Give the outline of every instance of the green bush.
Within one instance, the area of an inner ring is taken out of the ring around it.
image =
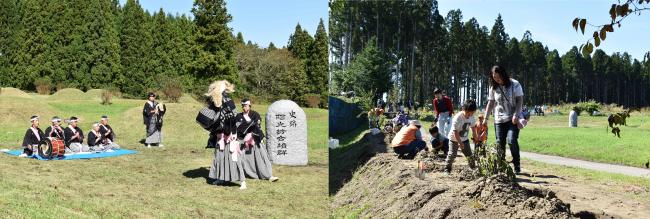
[[[580,113],[584,111],[588,112],[590,116],[594,114],[592,113],[595,111],[599,111],[601,108],[601,104],[593,100],[591,100],[587,102],[580,102],[574,105],[573,110],[575,110],[578,115],[580,115]]]
[[[497,144],[492,144],[477,148],[472,155],[473,158],[476,162],[477,167],[481,176],[490,177],[488,176],[496,175],[501,173],[505,173],[507,177],[513,181],[515,180],[515,174],[512,168],[505,159],[500,159],[498,153],[499,155],[499,150]],[[481,154],[485,154],[485,157],[482,157]]]

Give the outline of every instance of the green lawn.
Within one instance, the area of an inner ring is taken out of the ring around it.
[[[627,126],[620,126],[621,138],[615,137],[611,133],[611,128],[607,130],[607,116],[579,116],[578,123],[579,127],[575,128],[568,127],[568,115],[553,115],[540,117],[532,116],[528,126],[520,131],[520,150],[525,151],[567,157],[585,160],[639,167],[645,167],[644,164],[650,160],[650,141],[647,137],[650,132],[650,114],[635,112],[627,120]],[[489,124],[489,131],[488,142],[495,142],[493,120]],[[423,126],[428,129],[432,122],[422,121]]]
[[[526,151],[594,161],[640,167],[650,160],[650,141],[647,137],[650,132],[650,115],[635,112],[627,120],[627,125],[620,128],[621,138],[615,137],[606,130],[607,124],[607,117],[580,116],[578,120],[578,128],[568,128],[568,116],[553,116],[537,117],[533,116],[528,127],[520,131],[520,146],[522,151]]]
[[[43,131],[49,124],[49,118],[55,115],[65,118],[75,115],[81,119],[80,126],[87,133],[92,122],[97,121],[101,115],[108,115],[117,135],[117,142],[124,148],[138,150],[139,154],[103,159],[59,161],[40,161],[4,155],[0,156],[0,218],[40,218],[63,217],[98,218],[220,218],[243,217],[265,218],[294,217],[303,218],[326,217],[329,205],[327,187],[328,168],[327,163],[327,111],[322,109],[305,109],[308,118],[309,166],[300,167],[274,166],[274,175],[280,177],[280,181],[272,183],[266,181],[248,180],[248,190],[240,191],[237,186],[219,187],[206,184],[206,179],[213,154],[213,149],[204,149],[208,133],[193,121],[202,105],[195,102],[166,104],[168,111],[163,129],[165,147],[147,149],[138,143],[144,136],[141,111],[144,101],[118,99],[110,106],[100,105],[98,99],[63,101],[61,97],[55,98],[33,94],[28,97],[0,96],[0,148],[19,149],[23,134],[29,125],[28,119],[33,113],[41,116],[41,127]],[[264,117],[268,105],[257,104],[252,107]]]

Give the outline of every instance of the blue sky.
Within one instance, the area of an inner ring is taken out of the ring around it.
[[[326,0],[227,0],[226,5],[228,12],[232,15],[233,19],[229,26],[233,29],[233,33],[242,32],[245,42],[249,40],[263,47],[267,47],[269,42],[273,42],[278,48],[286,45],[290,35],[294,32],[297,22],[313,36],[315,33],[319,20],[322,18],[327,29],[328,3]],[[186,14],[190,15],[194,0],[140,0],[140,3],[144,9],[152,12],[156,12],[162,7],[165,12],[175,14]],[[119,0],[123,5],[126,0]]]
[[[595,29],[587,27],[584,35],[578,33],[572,28],[571,23],[575,17],[587,18],[590,23],[599,25],[607,23],[611,20],[608,13],[609,7],[618,0],[573,0],[569,1],[553,0],[537,0],[533,1],[513,0],[439,0],[439,9],[442,16],[446,16],[448,11],[460,8],[463,13],[463,20],[466,21],[473,17],[477,19],[480,25],[491,28],[498,14],[501,13],[506,30],[510,37],[521,39],[526,30],[531,30],[533,40],[539,41],[548,46],[550,50],[557,49],[561,56],[574,45],[578,46],[588,40]],[[622,24],[621,29],[615,28],[615,33],[608,33],[606,40],[598,48],[603,50],[608,54],[615,52],[628,52],[635,58],[642,60],[644,54],[650,50],[650,44],[641,42],[650,38],[650,13],[646,13],[639,16],[634,15],[627,18]]]

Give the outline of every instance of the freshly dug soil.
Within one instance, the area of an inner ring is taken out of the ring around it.
[[[413,160],[401,160],[391,152],[378,154],[370,159],[354,173],[352,178],[334,195],[332,203],[334,217],[348,216],[380,218],[558,218],[580,217],[578,215],[572,216],[569,205],[558,199],[552,191],[541,189],[528,189],[510,181],[505,175],[497,175],[489,177],[479,177],[477,172],[469,168],[464,158],[460,157],[456,159],[451,175],[443,174],[444,160],[442,155],[436,156],[423,151]],[[417,178],[415,172],[418,160],[424,162],[426,167],[423,179]]]

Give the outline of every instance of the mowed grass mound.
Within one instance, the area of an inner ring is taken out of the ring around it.
[[[614,137],[608,127],[607,116],[578,116],[578,128],[569,128],[568,116],[547,116],[541,117],[533,116],[530,121],[529,126],[521,130],[519,140],[521,150],[586,160],[640,167],[650,160],[650,142],[646,137],[650,131],[650,114],[634,112],[627,120],[627,126],[620,126],[620,132],[621,138]],[[490,136],[489,141],[493,141],[494,137]],[[490,135],[494,133],[491,129]]]
[[[102,94],[105,91],[102,89],[91,89],[85,92],[85,96],[86,96],[91,99],[97,100],[101,100]],[[118,97],[113,97],[114,99]]]
[[[30,95],[23,91],[19,89],[10,87],[2,87],[0,91],[0,97],[13,97],[28,98],[32,98],[31,95]]]
[[[3,171],[0,175],[0,211],[5,218],[79,217],[102,218],[106,217],[143,218],[223,218],[242,217],[265,218],[295,217],[325,218],[328,211],[327,180],[326,127],[319,127],[327,124],[327,111],[320,109],[306,109],[309,122],[309,165],[302,167],[274,166],[273,173],[281,179],[277,183],[255,180],[247,180],[248,190],[240,191],[237,186],[218,187],[207,184],[206,179],[214,153],[214,149],[205,149],[208,132],[202,129],[195,121],[196,114],[203,105],[199,103],[168,103],[163,129],[165,147],[148,149],[137,143],[145,136],[142,115],[143,100],[116,99],[113,104],[105,106],[94,100],[62,101],[48,98],[41,102],[42,109],[50,110],[38,112],[49,117],[41,122],[41,129],[49,126],[49,118],[54,114],[64,117],[75,115],[81,119],[80,126],[87,134],[91,123],[98,120],[100,116],[106,114],[117,135],[117,143],[124,148],[138,150],[138,154],[111,158],[84,160],[58,161],[39,161],[0,154],[0,167]],[[20,115],[2,123],[12,125],[17,130],[1,128],[0,148],[18,149],[22,136],[29,125]],[[26,103],[16,99],[0,99],[3,103],[18,108]],[[254,105],[253,109],[264,115],[268,105]],[[3,135],[7,131],[16,131],[11,135]]]
[[[57,92],[49,96],[48,100],[59,101],[82,100],[89,100],[93,99],[91,96],[78,89],[72,88],[67,88],[59,90]]]

